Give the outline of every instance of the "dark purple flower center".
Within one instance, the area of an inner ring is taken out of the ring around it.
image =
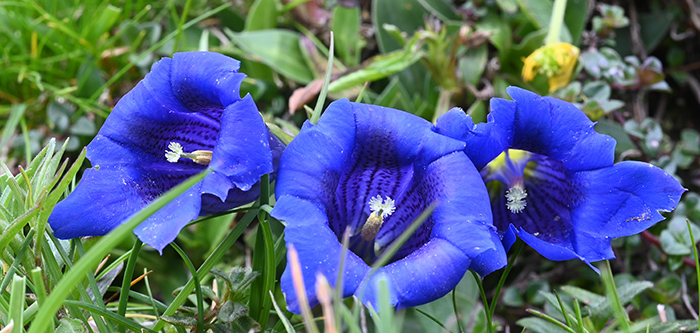
[[[402,161],[394,148],[395,144],[387,133],[374,132],[359,139],[354,148],[351,159],[340,175],[327,175],[331,181],[336,181],[337,185],[331,187],[331,191],[326,209],[330,227],[341,241],[345,228],[349,228],[351,237],[349,249],[367,263],[371,265],[384,250],[417,218],[434,196],[431,181],[426,176],[415,170],[412,161]],[[381,225],[373,238],[368,240],[362,237],[362,230],[371,214],[370,201],[378,196],[394,200],[396,210],[389,215],[382,218]],[[428,218],[393,257],[391,261],[399,260],[412,252],[427,242],[431,233],[433,222]]]
[[[511,224],[545,241],[556,244],[570,244],[569,238],[572,230],[570,211],[572,206],[576,201],[575,186],[569,182],[566,170],[562,162],[538,154],[520,150],[510,149],[499,156],[482,169],[482,176],[487,185],[491,199],[494,218],[494,224],[500,232],[505,232]],[[512,201],[513,189],[521,186],[527,197],[522,198],[524,205],[520,210],[514,209]]]

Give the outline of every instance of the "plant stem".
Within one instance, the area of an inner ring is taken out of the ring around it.
[[[549,31],[546,37],[546,44],[552,44],[560,42],[559,38],[564,19],[564,15],[566,7],[567,0],[555,0],[553,9],[550,21]]]

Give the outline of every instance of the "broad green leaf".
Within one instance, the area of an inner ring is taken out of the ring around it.
[[[518,8],[518,5],[517,0],[496,0],[497,5],[501,8],[501,10],[509,14],[512,14],[516,12]]]
[[[359,7],[355,7],[347,8],[341,5],[336,5],[333,10],[331,22],[331,29],[334,33],[335,52],[345,65],[350,66],[354,66],[358,64],[360,60],[360,50],[363,43],[360,34],[360,25],[361,19]]]
[[[553,9],[553,0],[518,0],[518,3],[521,9],[535,26],[542,29],[548,30]],[[566,25],[563,24],[559,38],[561,42],[572,43],[572,37]]]
[[[575,298],[580,302],[584,304],[592,304],[601,302],[605,300],[605,297],[603,296],[575,286],[562,286],[561,289],[564,292]]]
[[[333,81],[328,88],[328,92],[338,92],[368,82],[372,82],[387,77],[392,74],[396,73],[405,69],[419,60],[423,56],[423,52],[418,48],[410,47],[405,50],[394,51],[388,54],[374,56],[365,62],[363,68],[345,75]]]
[[[372,103],[377,105],[399,109],[404,110],[408,110],[409,102],[407,98],[403,93],[403,91],[400,87],[401,83],[398,77],[394,77],[379,95]]]
[[[475,86],[478,84],[485,69],[488,58],[488,49],[487,45],[483,45],[475,49],[469,49],[459,61],[458,66],[463,82]]]
[[[383,28],[385,24],[393,25],[400,31],[410,36],[418,29],[424,27],[424,18],[431,14],[416,0],[383,0],[381,1],[372,1],[372,23],[376,30],[377,45],[381,53],[389,53],[400,48],[404,47],[397,41]],[[423,90],[426,77],[430,76],[425,67],[418,64],[416,64],[398,74],[399,77],[407,91],[411,94],[423,96]]]
[[[247,53],[253,56],[256,60],[264,63],[279,73],[299,83],[306,84],[313,80],[313,72],[306,65],[307,61],[304,57],[300,49],[299,42],[299,34],[289,30],[271,29],[267,30],[262,30],[237,33],[227,30],[226,32],[233,42]]]
[[[244,31],[250,31],[272,29],[276,28],[277,24],[276,23],[278,15],[277,5],[277,0],[255,0],[250,9],[246,18],[245,27]]]
[[[621,305],[624,305],[628,303],[636,296],[649,288],[653,287],[653,283],[648,281],[638,281],[636,282],[631,282],[621,286],[617,287],[617,291]],[[593,315],[606,317],[612,315],[611,302],[607,297],[605,299],[589,305]]]
[[[447,23],[451,21],[457,21],[461,18],[458,16],[450,1],[440,0],[417,0],[426,10],[439,19],[444,23]]]
[[[481,22],[477,24],[477,31],[485,31],[490,33],[489,39],[492,44],[500,51],[499,56],[500,59],[504,59],[511,47],[512,43],[512,36],[511,29],[506,20],[502,17],[492,13],[489,13]]]
[[[586,15],[584,15],[588,9],[588,4],[590,0],[568,0],[567,3],[564,19],[566,26],[571,34],[572,40],[571,44],[575,45],[579,45],[581,40],[583,31],[586,25]]]

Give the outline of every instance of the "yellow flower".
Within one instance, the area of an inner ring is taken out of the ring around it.
[[[565,86],[570,82],[580,50],[577,47],[567,43],[560,42],[546,45],[537,49],[531,54],[527,58],[523,58],[524,66],[521,74],[524,81],[532,81],[537,73],[546,75],[549,79],[549,93]]]

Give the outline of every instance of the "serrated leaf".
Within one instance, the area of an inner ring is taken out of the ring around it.
[[[636,281],[638,282],[633,282],[617,287],[617,291],[621,305],[624,305],[631,301],[633,298],[647,289],[653,287],[653,283],[648,281]],[[598,317],[605,316],[612,316],[612,311],[610,306],[610,302],[606,297],[605,299],[589,305],[593,315]]]
[[[185,316],[162,316],[159,318],[166,322],[176,326],[190,328],[188,327],[193,327],[197,324],[197,320],[193,317]]]
[[[245,316],[248,311],[248,307],[241,303],[228,301],[224,303],[220,309],[218,316],[219,320],[225,323],[232,323]]]
[[[65,318],[61,318],[59,326],[56,328],[55,333],[86,333],[87,331],[80,320],[77,319],[64,317]]]

